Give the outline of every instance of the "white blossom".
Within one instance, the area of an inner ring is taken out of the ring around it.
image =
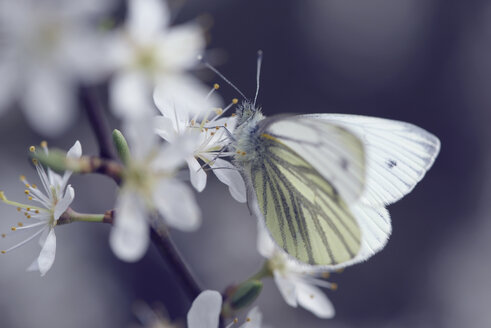
[[[114,252],[120,259],[131,262],[139,260],[145,254],[149,241],[149,224],[158,226],[161,222],[155,221],[155,213],[160,213],[166,225],[185,231],[191,231],[198,228],[201,221],[200,210],[196,203],[192,189],[178,179],[175,175],[177,170],[191,151],[190,146],[195,142],[185,137],[173,144],[160,145],[152,127],[152,120],[147,118],[134,119],[131,124],[126,124],[124,131],[128,141],[132,157],[127,165],[122,186],[116,202],[116,215],[114,225],[110,237],[110,244]]]
[[[219,322],[219,318],[222,308],[222,296],[217,291],[205,290],[194,300],[190,309],[187,315],[188,328],[218,328]],[[245,322],[238,328],[260,328],[262,324],[262,314],[256,306],[248,312]],[[234,326],[239,321],[235,320],[228,325],[227,328]]]
[[[300,265],[287,257],[284,253],[280,251],[273,241],[263,224],[258,223],[258,252],[267,259],[269,268],[273,274],[274,279],[277,286],[286,303],[292,307],[296,307],[300,306],[313,313],[320,318],[330,318],[334,317],[335,313],[334,307],[322,290],[318,287],[324,287],[332,289],[336,289],[338,285],[330,283],[325,280],[329,273],[321,272],[313,268],[310,270],[304,265]]]
[[[29,271],[39,271],[43,277],[54,263],[56,250],[56,237],[54,229],[60,217],[68,208],[74,198],[74,190],[71,185],[67,185],[68,180],[72,172],[66,171],[63,176],[55,173],[50,169],[45,170],[35,159],[34,161],[35,167],[39,175],[44,192],[39,189],[35,184],[31,184],[23,175],[20,180],[25,184],[26,189],[25,193],[29,199],[40,204],[40,206],[25,204],[8,200],[2,190],[0,193],[0,200],[7,204],[17,207],[18,211],[23,213],[26,219],[36,223],[25,224],[21,222],[11,228],[12,232],[27,230],[31,231],[36,229],[36,232],[21,242],[1,252],[4,254],[11,251],[25,244],[40,235],[39,242],[42,248],[39,256],[28,268]],[[67,153],[67,158],[80,158],[82,151],[80,143],[77,141]],[[48,151],[45,141],[42,146],[47,153]],[[6,233],[1,236],[6,237]],[[34,151],[33,146],[30,150]]]
[[[199,108],[202,104],[208,89],[188,72],[198,64],[197,56],[203,52],[205,45],[202,29],[195,23],[191,23],[170,27],[170,14],[165,2],[161,0],[128,0],[128,9],[127,20],[124,26],[115,32],[109,43],[109,60],[115,73],[110,85],[110,96],[111,106],[115,114],[124,119],[130,119],[136,116],[145,115],[147,110],[153,110],[153,94],[169,106],[186,109]],[[209,100],[218,101],[217,97]]]
[[[103,62],[99,53],[101,39],[92,25],[96,16],[104,12],[111,1],[82,1],[60,0],[56,1],[24,0],[0,0],[0,77],[2,82],[0,86],[0,113],[13,106],[13,102],[18,101],[30,125],[40,133],[51,136],[60,134],[74,121],[77,107],[77,82],[82,81],[93,81],[102,77]]]
[[[190,173],[190,180],[195,189],[200,192],[204,190],[207,180],[206,170],[210,168],[221,182],[227,185],[233,198],[240,202],[246,202],[246,188],[242,176],[232,163],[222,158],[234,156],[226,150],[226,148],[235,126],[235,117],[223,117],[224,113],[235,104],[238,102],[236,98],[224,109],[219,108],[213,109],[207,109],[194,114],[184,110],[169,107],[159,102],[156,103],[163,116],[156,117],[154,126],[158,135],[168,142],[172,143],[181,136],[188,134],[195,134],[196,136],[192,154],[186,160]],[[219,87],[215,85],[210,94]],[[204,163],[203,167],[199,161]]]

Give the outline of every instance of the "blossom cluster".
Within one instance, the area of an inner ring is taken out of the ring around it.
[[[239,171],[230,160],[234,154],[227,148],[236,124],[234,115],[227,114],[239,102],[235,98],[224,105],[217,92],[219,84],[208,87],[193,75],[206,44],[202,28],[196,22],[171,27],[171,15],[163,0],[128,0],[126,18],[123,24],[110,28],[101,23],[112,2],[78,1],[0,0],[0,38],[4,47],[0,56],[0,113],[17,104],[35,130],[48,137],[59,135],[72,124],[76,116],[77,84],[89,85],[109,80],[109,107],[114,115],[121,120],[122,134],[129,150],[126,157],[121,156],[122,165],[118,195],[114,208],[114,221],[110,236],[110,245],[116,257],[129,262],[139,261],[149,246],[151,228],[168,227],[190,232],[199,228],[202,218],[193,193],[205,190],[208,170],[227,186],[232,197],[243,204],[247,201],[246,185]],[[76,193],[68,181],[82,155],[82,148],[78,140],[66,155],[67,170],[62,176],[33,158],[42,188],[20,177],[31,205],[9,200],[4,192],[0,192],[0,201],[17,208],[30,223],[17,223],[4,238],[23,230],[37,230],[23,241],[1,252],[7,253],[39,236],[41,253],[29,268],[45,275],[54,264],[56,249],[56,225],[77,221],[104,222],[105,216],[83,215],[70,208]],[[323,319],[335,316],[333,307],[320,287],[335,289],[335,285],[326,281],[327,274],[314,268],[309,269],[291,260],[278,248],[260,224],[258,235],[258,251],[266,259],[263,277],[272,276],[287,304],[293,307],[301,306]],[[205,291],[195,301],[188,315],[188,327],[217,327],[222,307],[222,297],[218,292]],[[253,308],[243,326],[252,328],[261,326],[261,313]],[[50,157],[46,141],[39,148],[31,147],[33,153],[41,152]],[[191,187],[178,173],[187,167]]]

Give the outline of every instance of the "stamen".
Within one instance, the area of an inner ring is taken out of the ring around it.
[[[20,213],[21,209],[20,207],[19,207],[17,207],[17,211],[19,211]]]
[[[12,226],[11,229],[12,231],[16,231],[18,229],[14,226]]]
[[[27,195],[29,195],[29,190],[26,190],[23,192]]]
[[[4,254],[13,250],[25,244],[33,239],[44,231],[46,229],[41,229],[35,233],[34,234],[23,241],[13,246],[6,250],[2,250],[1,253]]]
[[[47,145],[47,141],[43,140],[40,144],[42,148],[47,148],[48,144]]]
[[[330,272],[326,272],[328,271],[324,272],[321,274],[322,278],[327,279],[330,277]]]
[[[23,183],[26,179],[27,178],[23,175],[22,176],[21,174],[20,179]]]
[[[3,232],[1,235],[2,238],[5,238],[6,236],[5,232],[4,234]]]
[[[36,149],[35,146],[30,146],[29,149],[30,152],[35,152]]]
[[[23,223],[22,222],[18,222],[18,225],[19,227],[23,227]]]

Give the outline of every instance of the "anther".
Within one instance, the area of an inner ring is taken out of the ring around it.
[[[36,184],[32,184],[31,186],[34,190],[35,188],[36,190],[37,186]]]
[[[7,199],[3,191],[0,191],[0,200],[7,201]]]
[[[11,229],[12,231],[16,231],[18,229],[14,226],[12,226]]]
[[[42,146],[40,147],[47,148],[47,141],[43,140],[44,141],[41,141],[40,145]]]
[[[30,152],[35,152],[36,149],[35,146],[30,146],[29,149]]]
[[[38,165],[38,160],[36,159],[32,159],[32,161],[34,165]]]
[[[6,234],[2,233],[4,234],[1,234],[1,237],[4,238],[6,237]]]
[[[237,115],[234,113],[230,115],[232,116],[230,117],[235,117]]]
[[[249,318],[250,317],[246,318],[246,322],[250,322],[252,320]]]
[[[26,179],[27,178],[23,175],[21,175],[20,178],[21,181],[25,181]]]
[[[216,114],[219,115],[223,114],[223,109],[221,108],[217,108],[215,111]]]
[[[211,136],[215,135],[215,132],[211,132],[210,134]]]
[[[20,212],[21,210],[21,208],[19,207],[17,207],[17,211]]]
[[[215,83],[213,86],[214,89],[217,90],[221,87],[220,86],[218,83]]]
[[[329,278],[330,274],[329,272],[323,272],[322,274],[322,278],[326,279]]]
[[[31,215],[28,215],[26,216],[28,220],[29,219],[31,218]]]
[[[6,251],[2,250],[1,252],[2,254],[6,254]]]
[[[232,101],[233,104],[237,104],[239,100],[237,98],[233,98]]]
[[[246,155],[246,152],[242,151],[244,152],[241,152],[241,155],[244,156]]]
[[[28,200],[32,200],[33,199],[31,195],[30,197],[29,195]]]
[[[235,324],[238,323],[238,318],[235,318],[233,321]]]
[[[23,223],[22,222],[18,222],[18,225],[19,227],[23,227]]]
[[[330,289],[335,290],[339,289],[338,288],[338,285],[336,283],[332,283],[330,287]]]
[[[25,209],[28,211],[32,210],[28,207]]]
[[[29,195],[29,190],[26,190],[23,192],[27,195]]]
[[[227,123],[225,121],[224,126],[227,127]]]
[[[30,185],[29,184],[25,184],[26,189],[27,188],[30,188]]]
[[[40,211],[36,209],[35,212],[37,214],[41,213],[40,212]]]

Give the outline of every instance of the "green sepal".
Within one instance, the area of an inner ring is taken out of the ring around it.
[[[112,135],[113,142],[117,151],[119,157],[124,165],[128,165],[129,162],[131,157],[129,148],[126,140],[122,133],[117,129],[114,129]]]

